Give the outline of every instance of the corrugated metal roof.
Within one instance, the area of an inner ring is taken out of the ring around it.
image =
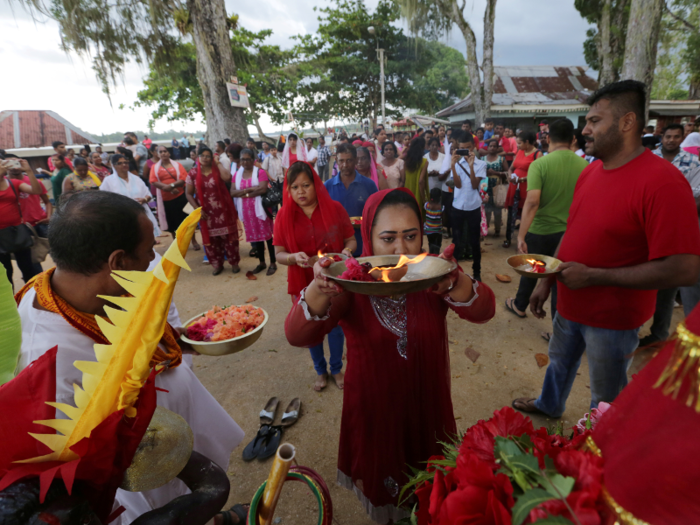
[[[97,141],[94,137],[72,124],[53,111],[39,111],[29,110],[13,111],[0,111],[0,149],[6,149],[36,147],[48,147],[53,142],[59,140],[69,145],[92,143]]]
[[[491,106],[534,105],[581,105],[598,86],[596,81],[585,74],[586,69],[580,66],[508,66],[504,67],[494,67],[494,93]],[[470,94],[465,99],[437,113],[436,117],[444,117],[473,110]]]

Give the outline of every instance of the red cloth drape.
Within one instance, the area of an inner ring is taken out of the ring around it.
[[[298,224],[296,224],[295,217],[297,213],[304,213],[301,209],[292,199],[287,186],[287,176],[284,180],[283,204],[276,217],[276,230],[280,231],[288,253],[296,253],[303,250],[308,256],[316,256],[319,250],[325,253],[340,253],[344,247],[344,225],[349,224],[349,219],[347,213],[339,202],[333,201],[319,176],[310,163],[304,162],[312,171],[318,209],[321,213],[326,234],[323,238],[317,240],[317,244],[312,252],[303,249],[297,241],[297,234]],[[288,278],[289,290],[291,294],[297,294],[310,283],[313,278],[313,269],[306,269],[291,265],[288,269]]]
[[[213,177],[216,183],[215,190],[219,195],[219,201],[223,203],[223,210],[219,213],[223,213],[226,219],[226,223],[232,226],[236,233],[230,233],[229,236],[234,236],[235,240],[238,240],[238,214],[224,182],[221,177],[216,163],[212,163],[212,171],[210,176]],[[196,171],[195,186],[199,203],[208,215],[214,212],[208,206],[204,194],[204,186],[200,163],[197,160],[196,167]],[[199,222],[201,231],[203,243],[209,246],[209,233],[207,221],[203,219]]]

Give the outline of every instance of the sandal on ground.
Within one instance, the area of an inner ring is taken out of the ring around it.
[[[219,512],[218,515],[222,516],[223,525],[234,525],[239,524],[244,525],[246,524],[249,510],[249,505],[236,504],[228,510]],[[235,514],[239,521],[234,522],[232,516],[231,518],[231,513]]]
[[[253,439],[244,449],[242,455],[242,459],[245,461],[251,461],[259,456],[265,445],[268,437],[271,432],[271,425],[262,425]]]
[[[213,270],[212,275],[216,276],[222,273],[224,268],[223,269],[223,265],[222,267],[216,268]]]
[[[522,315],[516,311],[515,307],[513,306],[514,302],[514,298],[510,298],[506,299],[505,304],[506,308],[515,315],[520,318],[527,318],[526,314],[523,313]]]
[[[236,265],[232,267],[232,273],[236,274],[239,273],[240,273],[241,269],[240,269],[239,265]]]
[[[277,267],[276,264],[271,264],[266,273],[267,276],[271,276],[272,275],[277,271]]]
[[[279,426],[272,426],[265,440],[265,444],[264,446],[257,456],[258,460],[264,460],[275,455],[280,444],[283,433],[283,427]]]
[[[503,248],[509,248],[511,245],[511,241],[507,240],[505,240],[502,245]]]
[[[249,253],[249,257],[253,258],[257,257],[256,251],[255,249],[251,249]]]
[[[268,401],[263,409],[259,414],[261,425],[270,425],[274,422],[275,415],[279,402],[278,397],[271,397]]]
[[[552,333],[548,332],[541,332],[540,336],[546,341],[549,342],[551,339]]]
[[[328,383],[328,374],[326,373],[318,375],[313,387],[315,391],[319,392],[326,388],[326,387]],[[321,385],[320,381],[322,380],[326,383],[322,385]]]
[[[253,274],[257,274],[261,272],[267,268],[266,264],[262,263],[261,262],[252,272]]]
[[[534,403],[537,400],[534,398],[526,398],[524,397],[515,399],[512,403],[512,407],[517,410],[522,412],[536,414],[544,415],[548,417],[551,417],[536,407]]]
[[[292,425],[298,421],[300,414],[301,402],[299,398],[294,398],[289,404],[284,413],[281,420],[281,427],[288,427]]]

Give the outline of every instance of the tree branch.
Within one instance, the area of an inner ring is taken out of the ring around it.
[[[691,30],[696,32],[700,32],[700,27],[692,25],[692,24],[672,11],[664,0],[664,10],[674,19],[679,22],[687,28]]]

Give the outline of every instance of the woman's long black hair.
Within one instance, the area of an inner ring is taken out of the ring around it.
[[[426,140],[422,137],[417,137],[411,141],[408,151],[404,160],[406,170],[412,171],[416,169],[421,165],[425,152]]]

